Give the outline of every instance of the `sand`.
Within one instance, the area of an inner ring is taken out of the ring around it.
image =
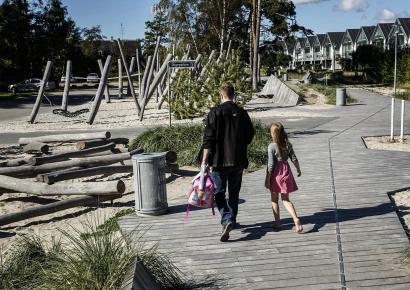
[[[392,195],[392,197],[399,212],[399,216],[407,233],[410,234],[410,190],[408,190],[404,191],[398,192]]]
[[[410,135],[404,135],[404,139],[402,143],[397,136],[395,137],[396,141],[394,142],[390,142],[390,136],[383,136],[365,137],[363,138],[366,144],[366,145],[369,149],[382,150],[401,151],[410,152]]]
[[[76,117],[70,118],[59,115],[53,114],[52,110],[59,107],[51,107],[49,112],[38,115],[34,124],[28,122],[28,116],[21,117],[10,121],[5,121],[0,123],[0,132],[30,132],[54,130],[61,130],[62,127],[66,130],[81,129],[101,129],[124,128],[130,128],[152,126],[157,126],[167,124],[169,116],[167,104],[165,102],[162,109],[157,109],[157,103],[153,100],[149,102],[145,111],[143,121],[139,121],[134,101],[130,98],[112,99],[112,102],[108,104],[103,101],[92,125],[86,123],[89,113],[82,114]],[[270,99],[254,98],[245,106],[249,111],[251,118],[276,117],[326,117],[331,115],[325,111],[333,107],[321,104],[315,104],[293,107],[282,107],[274,106]],[[202,122],[203,116],[197,118],[182,120],[173,120],[173,124],[189,124]],[[80,105],[70,106],[68,111],[73,112],[78,110],[87,108],[91,109],[91,103]]]

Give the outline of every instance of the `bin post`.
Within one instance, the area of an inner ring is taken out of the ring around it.
[[[168,211],[167,195],[166,190],[165,167],[166,165],[164,153],[143,153],[143,154],[132,155],[132,160],[134,176],[135,206],[136,214],[140,216],[152,216],[164,214]]]

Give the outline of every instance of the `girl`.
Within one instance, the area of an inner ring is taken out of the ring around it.
[[[283,126],[281,123],[273,123],[270,128],[270,133],[272,138],[272,142],[268,147],[268,158],[267,175],[265,185],[271,192],[272,209],[273,211],[275,221],[274,228],[280,228],[280,216],[278,203],[279,193],[286,209],[292,217],[295,224],[296,230],[297,233],[301,233],[304,229],[292,203],[289,199],[289,193],[296,191],[298,188],[293,176],[291,169],[287,160],[290,158],[296,168],[298,177],[301,176],[301,172],[298,160],[293,150],[292,144],[289,141]]]

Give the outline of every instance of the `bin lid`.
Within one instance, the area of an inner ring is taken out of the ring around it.
[[[161,158],[165,156],[165,153],[159,152],[155,152],[151,153],[145,153],[137,154],[132,156],[132,160],[149,160]]]

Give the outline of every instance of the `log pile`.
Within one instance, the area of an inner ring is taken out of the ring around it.
[[[0,216],[0,226],[51,213],[79,206],[97,206],[101,202],[120,198],[125,191],[125,183],[121,180],[116,180],[92,182],[80,182],[80,178],[103,175],[107,177],[120,173],[133,173],[131,156],[145,152],[142,148],[130,151],[128,147],[129,140],[125,138],[111,138],[110,132],[99,132],[97,133],[90,133],[51,135],[29,138],[20,138],[19,143],[25,156],[0,162],[0,193],[24,193],[32,195],[47,196],[53,195],[62,196],[78,195],[79,197],[56,201],[49,204],[27,209],[20,212]],[[176,152],[170,151],[165,154],[171,170],[175,170]],[[62,147],[70,150],[61,151]],[[69,180],[72,182],[63,182]]]

